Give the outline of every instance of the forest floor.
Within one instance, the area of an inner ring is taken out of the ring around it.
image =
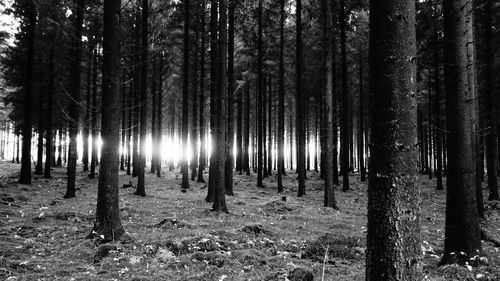
[[[314,172],[308,173],[307,196],[297,199],[295,175],[290,173],[284,178],[285,193],[277,195],[275,177],[265,179],[266,188],[255,188],[256,176],[235,175],[234,182],[235,196],[226,196],[229,214],[210,213],[210,204],[205,203],[206,184],[191,182],[191,189],[184,193],[180,189],[180,176],[178,172],[162,172],[162,179],[147,173],[146,197],[133,196],[134,188],[124,189],[122,185],[134,180],[120,171],[120,207],[122,222],[131,239],[99,246],[85,238],[92,229],[96,206],[97,179],[91,180],[82,172],[77,175],[77,198],[63,199],[66,183],[65,168],[53,168],[53,179],[48,180],[35,176],[32,186],[17,184],[19,165],[0,162],[0,280],[231,280],[364,280],[367,200],[367,184],[359,182],[358,175],[351,175],[351,191],[344,193],[336,190],[339,211],[322,207],[323,199],[322,182]],[[488,259],[486,264],[469,268],[456,265],[437,267],[443,249],[445,206],[445,191],[435,191],[434,182],[423,176],[418,179],[421,190],[421,232],[425,280],[500,280],[500,250],[489,242],[483,241],[484,256]],[[495,239],[500,240],[500,207],[494,203],[487,202],[487,220],[481,225]]]

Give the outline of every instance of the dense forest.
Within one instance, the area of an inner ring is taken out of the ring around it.
[[[0,32],[0,188],[0,277],[10,280],[406,280],[500,280],[500,197],[499,193],[500,151],[500,76],[496,75],[500,68],[500,2],[491,0],[250,0],[14,0],[0,6],[16,28]]]

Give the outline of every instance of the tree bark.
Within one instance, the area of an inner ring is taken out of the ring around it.
[[[235,12],[236,0],[228,0],[228,45],[227,43],[228,52],[227,79],[228,77],[227,88],[227,123],[226,146],[225,176],[225,189],[226,195],[234,196],[233,187],[233,177],[234,157],[233,153],[234,133],[234,111],[235,79],[234,66],[235,68],[234,55],[235,33]]]
[[[341,166],[343,181],[343,187],[342,191],[347,191],[350,189],[349,184],[349,154],[350,140],[349,131],[350,133],[349,124],[349,95],[347,81],[348,81],[347,72],[347,60],[346,37],[346,24],[345,0],[340,0],[340,9],[341,49],[341,62],[342,92],[342,116],[341,139]]]
[[[226,146],[225,142],[226,138],[226,114],[227,76],[227,9],[226,0],[219,0],[219,17],[220,21],[219,28],[218,55],[218,85],[219,85],[216,99],[217,125],[216,136],[217,136],[215,145],[216,151],[216,159],[215,163],[216,165],[214,199],[212,211],[229,213],[225,201],[225,182],[225,162],[226,158],[225,154],[226,150]]]
[[[120,0],[104,0],[104,7],[103,57],[102,75],[103,73],[102,88],[102,133],[103,143],[101,152],[101,163],[99,173],[96,218],[92,232],[89,236],[94,237],[100,237],[104,241],[116,241],[125,231],[121,223],[119,213],[118,182],[119,138],[119,98],[118,89],[119,57],[119,31],[118,24],[120,12]]]
[[[257,104],[257,146],[257,187],[264,187],[263,182],[263,117],[263,113],[262,104],[264,93],[263,82],[264,84],[263,69],[263,21],[262,17],[263,4],[263,0],[259,0],[258,5],[258,41],[257,43],[258,47],[257,78],[258,101]]]
[[[141,62],[140,69],[141,75],[140,98],[140,103],[139,107],[140,113],[140,145],[138,175],[138,182],[135,194],[141,196],[146,196],[145,187],[145,177],[146,155],[146,145],[147,123],[147,104],[148,99],[147,95],[148,75],[148,11],[149,9],[148,0],[142,0],[142,28],[141,37],[142,41],[141,46]]]
[[[182,108],[182,144],[183,150],[181,160],[181,168],[182,178],[181,189],[188,189],[189,187],[188,165],[187,148],[188,147],[189,121],[188,117],[189,113],[189,63],[190,53],[189,55],[190,41],[189,31],[190,25],[189,26],[190,17],[189,0],[184,0],[184,32],[183,67],[183,85]]]
[[[205,112],[205,78],[206,80],[205,71],[205,43],[206,38],[205,34],[206,18],[206,5],[205,0],[201,1],[201,8],[202,12],[201,19],[201,38],[200,61],[200,79],[199,102],[199,114],[200,150],[198,162],[198,173],[197,182],[205,183],[203,175],[205,169],[206,163],[206,141],[205,118],[204,114]]]
[[[48,179],[52,178],[51,174],[51,170],[53,159],[53,155],[54,153],[53,148],[54,144],[53,139],[54,138],[53,131],[53,99],[55,88],[55,71],[54,48],[54,44],[51,44],[50,52],[49,57],[49,76],[47,96],[46,95],[47,101],[46,124],[45,130],[46,144],[46,158],[44,172],[44,178]]]
[[[337,208],[334,190],[335,185],[334,176],[334,150],[334,127],[333,116],[335,111],[333,107],[333,84],[334,86],[332,71],[333,73],[333,65],[332,56],[335,51],[333,43],[333,20],[332,16],[334,3],[328,0],[322,0],[323,22],[323,32],[324,72],[324,85],[323,94],[325,121],[324,123],[326,127],[324,130],[326,134],[324,158],[325,161],[324,166],[325,189],[324,194],[324,206],[326,207]]]
[[[32,127],[32,117],[31,113],[32,105],[33,80],[34,64],[34,44],[37,12],[35,4],[32,0],[28,2],[28,11],[27,9],[28,17],[28,32],[26,72],[24,95],[23,130],[22,133],[23,137],[22,144],[22,148],[21,169],[19,183],[24,184],[31,184],[31,149]]]
[[[306,174],[305,151],[306,142],[305,135],[305,110],[304,106],[306,101],[305,95],[303,92],[303,53],[302,30],[302,0],[297,0],[296,5],[296,83],[296,137],[297,159],[298,187],[298,197],[302,197],[306,194],[305,185]]]
[[[447,175],[446,221],[445,228],[444,254],[440,264],[454,263],[456,262],[463,263],[474,256],[481,250],[480,229],[478,221],[478,211],[476,202],[475,177],[475,164],[473,156],[473,135],[470,117],[473,109],[470,101],[474,94],[471,90],[468,69],[469,60],[468,55],[469,35],[471,28],[469,21],[472,13],[472,3],[466,0],[445,0],[443,4],[444,22],[445,62],[446,114],[448,136],[447,151],[448,160]]]
[[[284,191],[283,184],[282,176],[285,172],[284,161],[284,157],[285,117],[285,82],[284,71],[285,73],[284,64],[284,44],[285,12],[285,0],[280,0],[280,40],[279,63],[279,79],[278,116],[278,164],[277,177],[278,193],[282,193]]]
[[[70,92],[70,98],[71,96],[69,111],[69,132],[70,134],[69,147],[67,188],[64,198],[70,198],[75,197],[76,164],[78,156],[77,145],[77,139],[79,123],[79,110],[80,94],[81,72],[81,56],[82,34],[83,22],[84,0],[78,0],[76,3],[76,7],[75,20],[73,24],[73,29],[75,32],[72,44],[71,57]]]
[[[216,104],[216,99],[218,88],[218,63],[217,65],[218,57],[218,6],[219,0],[210,0],[211,13],[210,16],[210,134],[212,146],[216,144],[217,140],[217,120],[216,115],[217,111]],[[215,149],[211,149],[213,150],[210,156],[209,175],[208,194],[207,192],[206,202],[214,202],[216,183],[216,156]]]
[[[366,280],[422,280],[421,267],[419,225],[419,193],[416,179],[418,171],[417,128],[416,60],[415,1],[385,0],[378,1],[372,0],[370,4],[370,44],[371,132],[371,154],[368,193],[368,220],[366,274]]]

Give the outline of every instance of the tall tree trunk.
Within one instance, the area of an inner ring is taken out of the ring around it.
[[[427,102],[428,107],[427,112],[428,110],[428,124],[427,128],[428,140],[428,154],[429,164],[428,177],[429,179],[433,179],[433,145],[432,141],[433,137],[432,130],[433,123],[432,112],[432,101],[431,90],[429,86],[428,95],[428,104]]]
[[[93,72],[92,98],[92,116],[91,118],[92,142],[91,161],[89,177],[90,179],[94,179],[96,175],[96,169],[98,156],[97,155],[97,148],[98,144],[97,137],[98,139],[97,122],[98,122],[97,117],[98,112],[97,107],[97,82],[98,76],[97,69],[98,65],[97,58],[98,55],[97,50],[94,45],[92,64]]]
[[[89,147],[88,143],[90,134],[90,121],[91,111],[92,79],[92,53],[93,47],[90,43],[88,46],[88,53],[89,55],[87,65],[87,79],[86,83],[87,85],[86,89],[85,110],[85,114],[83,122],[83,132],[82,136],[83,144],[83,153],[82,157],[83,171],[88,173],[89,169]]]
[[[494,52],[492,39],[493,35],[492,28],[492,18],[493,0],[487,0],[485,4],[484,21],[484,28],[485,48],[484,57],[485,69],[485,83],[484,94],[486,98],[485,105],[486,103],[487,125],[489,128],[489,132],[486,137],[486,157],[488,177],[488,185],[489,193],[488,200],[500,200],[498,184],[498,141],[497,128],[498,124],[496,103],[498,99],[494,90],[493,72]]]
[[[448,136],[447,151],[448,157],[446,215],[444,253],[441,264],[459,262],[463,263],[477,254],[481,249],[480,230],[478,220],[478,211],[476,202],[475,183],[475,168],[472,147],[472,135],[470,119],[472,109],[471,98],[474,94],[470,92],[468,72],[468,50],[470,27],[470,17],[472,13],[472,2],[464,0],[445,0],[443,3],[444,23],[445,61],[446,115]]]
[[[51,175],[51,167],[53,163],[53,155],[54,153],[53,148],[54,144],[53,139],[54,138],[53,131],[53,99],[55,88],[55,71],[54,48],[54,44],[51,44],[49,56],[49,76],[47,96],[46,95],[47,101],[46,124],[45,130],[46,144],[46,158],[44,172],[44,178],[48,179],[52,178]]]
[[[235,85],[234,62],[235,24],[235,12],[236,0],[228,0],[228,10],[229,14],[228,19],[228,40],[227,44],[228,52],[227,79],[228,77],[227,88],[227,123],[226,146],[225,176],[225,191],[227,195],[234,195],[233,188],[233,177],[234,157],[233,153],[234,133],[234,105]]]
[[[442,139],[441,130],[443,130],[442,126],[441,117],[441,83],[439,65],[440,58],[439,55],[439,48],[437,18],[439,16],[435,15],[434,20],[435,21],[434,26],[433,42],[434,44],[434,82],[435,102],[434,106],[435,118],[435,124],[436,128],[434,131],[435,138],[436,156],[437,167],[436,168],[435,173],[437,180],[437,190],[443,190],[442,173]]]
[[[229,213],[225,201],[225,182],[225,165],[226,155],[225,157],[226,147],[225,143],[226,137],[226,106],[227,76],[227,7],[226,0],[219,0],[219,18],[220,22],[219,26],[218,57],[218,88],[216,101],[217,123],[217,129],[216,131],[217,137],[215,145],[216,151],[216,168],[215,179],[214,200],[212,208],[212,211]]]
[[[324,81],[323,98],[326,117],[324,123],[326,127],[324,130],[326,134],[324,158],[325,162],[323,167],[324,167],[325,188],[324,193],[324,206],[326,207],[337,208],[334,190],[335,183],[334,178],[334,150],[334,130],[336,129],[333,122],[335,109],[333,108],[334,102],[333,104],[334,95],[333,97],[334,76],[332,75],[334,67],[332,57],[335,51],[333,43],[333,5],[335,4],[328,0],[322,0],[323,26],[323,34],[324,76],[325,74]]]
[[[306,142],[305,135],[305,110],[304,106],[306,101],[305,95],[303,91],[303,53],[302,30],[302,0],[297,0],[296,5],[296,83],[296,137],[297,159],[298,187],[298,197],[302,197],[306,194],[305,185],[306,174],[305,151]]]
[[[93,229],[90,236],[100,237],[103,241],[116,241],[125,231],[121,223],[119,213],[118,182],[119,138],[119,98],[118,89],[119,57],[119,32],[118,23],[120,12],[120,0],[104,0],[103,61],[102,73],[103,77],[102,104],[101,108],[102,116],[102,133],[103,143],[101,157],[101,163],[99,173],[96,218]]]
[[[158,92],[157,111],[152,114],[156,114],[157,120],[157,131],[156,150],[158,154],[156,161],[156,173],[157,177],[161,177],[161,168],[163,159],[162,158],[161,148],[163,144],[163,130],[162,126],[163,116],[162,112],[163,108],[163,66],[163,58],[164,54],[160,52],[160,59],[158,67]]]
[[[263,87],[264,80],[263,73],[263,21],[262,17],[263,9],[263,0],[259,0],[258,5],[258,41],[257,45],[258,50],[257,81],[258,99],[257,106],[257,148],[257,187],[264,187],[263,182],[263,118],[263,114],[262,103],[265,89]]]
[[[190,137],[191,141],[191,157],[190,161],[191,177],[191,181],[195,181],[197,175],[198,161],[199,156],[198,141],[198,128],[197,124],[198,120],[198,78],[199,58],[198,54],[200,50],[199,43],[200,28],[197,22],[195,28],[194,53],[193,61],[194,67],[192,71],[193,77],[192,82],[193,84],[191,92],[192,106],[192,113]],[[199,14],[195,14],[195,18],[197,18]]]
[[[190,44],[189,28],[190,14],[189,0],[184,0],[184,34],[183,65],[183,85],[182,108],[182,146],[183,150],[182,152],[181,163],[182,181],[181,188],[185,189],[189,189],[188,162],[188,158],[187,156],[189,121],[188,117],[189,113],[189,67],[190,63],[189,60],[190,56],[189,52]]]
[[[24,95],[23,129],[22,132],[23,137],[22,146],[21,173],[20,174],[19,183],[24,184],[31,184],[31,149],[32,127],[32,102],[33,82],[34,60],[34,42],[37,12],[35,4],[33,0],[28,1],[28,33],[26,71]]]
[[[267,172],[268,176],[272,176],[272,150],[273,152],[272,145],[272,120],[273,122],[272,113],[273,109],[272,108],[272,101],[273,97],[272,92],[272,78],[269,74],[268,91],[268,129],[267,127],[268,133],[268,145],[267,152],[268,150],[267,157]]]
[[[157,76],[157,68],[156,55],[154,52],[153,56],[152,67],[151,90],[152,102],[151,127],[152,147],[152,151],[150,167],[150,173],[156,173],[157,163],[160,152],[158,148],[158,137],[159,135],[157,129],[157,108],[158,104],[157,97],[156,85],[157,81],[156,82]]]
[[[37,175],[43,175],[43,135],[44,130],[43,113],[43,105],[44,95],[46,94],[42,94],[41,97],[42,101],[40,101],[38,107],[39,107],[38,116],[38,121],[37,154],[37,161],[34,174]],[[5,143],[6,131],[3,132],[2,145],[2,159],[4,159],[5,149]]]
[[[200,60],[200,78],[199,101],[199,118],[200,146],[200,150],[198,162],[198,173],[197,182],[205,183],[203,176],[206,164],[206,141],[205,118],[204,114],[205,112],[205,78],[206,80],[205,71],[205,45],[206,35],[205,37],[206,15],[206,5],[205,0],[202,0],[201,3],[201,32],[200,30],[201,37]]]
[[[62,158],[63,136],[63,132],[62,125],[59,125],[58,132],[58,137],[59,141],[57,149],[58,151],[58,155],[56,163],[57,168],[62,166]]]
[[[345,0],[340,0],[340,14],[341,48],[341,62],[342,92],[342,116],[341,139],[341,166],[343,181],[343,187],[342,191],[346,191],[350,189],[349,184],[349,152],[350,140],[349,131],[350,133],[349,124],[349,97],[347,81],[348,81],[347,72],[347,60],[346,37],[346,13]]]
[[[142,41],[141,48],[141,62],[140,69],[141,75],[140,98],[140,148],[139,161],[138,178],[138,182],[135,194],[141,196],[145,196],[145,177],[146,155],[146,145],[147,123],[147,110],[148,100],[147,96],[148,74],[148,13],[149,8],[148,0],[142,0],[142,28],[141,37]]]
[[[127,99],[127,105],[128,111],[127,116],[128,114],[127,127],[127,137],[126,142],[127,156],[126,173],[127,175],[131,175],[131,168],[132,152],[131,148],[132,144],[131,145],[132,137],[132,131],[134,110],[133,107],[134,88],[133,83],[129,86],[129,93]]]
[[[284,71],[285,73],[284,64],[284,40],[285,17],[285,0],[280,0],[280,40],[279,63],[279,79],[278,116],[278,162],[277,177],[278,193],[282,193],[284,191],[283,184],[282,176],[285,172],[284,161],[284,157],[285,117],[285,84]]]
[[[367,239],[366,280],[421,280],[421,268],[419,228],[419,193],[416,180],[418,169],[417,131],[416,58],[415,5],[414,0],[386,0],[378,1],[372,0],[370,4],[370,74],[371,100],[371,141],[372,145],[371,154],[368,193],[368,228]]]
[[[77,139],[79,123],[79,110],[80,94],[81,72],[81,56],[82,34],[83,22],[84,0],[78,0],[76,3],[76,17],[73,24],[73,29],[75,32],[72,44],[71,56],[70,97],[71,97],[69,111],[69,128],[70,136],[69,147],[67,189],[64,198],[70,198],[75,197],[76,164],[78,155],[77,146]]]
[[[216,104],[216,100],[218,88],[218,63],[217,65],[218,57],[218,6],[219,0],[210,0],[210,52],[210,134],[212,146],[217,143],[217,120],[216,116],[217,111]],[[208,192],[207,193],[206,202],[214,202],[217,172],[216,163],[216,149],[213,150],[210,156]]]
[[[364,76],[363,70],[364,72],[363,61],[363,49],[360,43],[359,58],[359,81],[360,85],[359,100],[359,117],[358,140],[358,148],[359,162],[360,178],[361,182],[366,181],[365,156],[364,146],[365,146],[364,140],[365,136],[365,129],[364,124],[365,118],[364,103],[365,105],[364,98]]]
[[[249,153],[250,141],[250,125],[251,127],[250,120],[250,85],[247,85],[246,92],[245,102],[246,106],[245,125],[245,132],[244,147],[243,151],[244,157],[244,162],[243,166],[246,171],[246,175],[250,175],[250,157]]]

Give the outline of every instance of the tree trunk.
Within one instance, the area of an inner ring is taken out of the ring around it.
[[[359,100],[359,117],[358,140],[358,149],[359,161],[360,181],[362,182],[366,181],[365,157],[365,153],[364,148],[365,144],[364,143],[365,134],[364,133],[365,129],[364,124],[365,115],[364,106],[364,79],[363,74],[364,76],[363,69],[363,52],[362,45],[360,45],[359,56],[359,81],[360,85]]]
[[[235,24],[235,12],[236,0],[228,0],[229,23],[228,28],[228,45],[227,43],[228,52],[227,79],[228,77],[227,88],[227,123],[226,146],[225,175],[225,190],[226,194],[232,196],[234,195],[233,188],[233,177],[234,157],[233,153],[234,133],[234,105],[235,85],[234,62]]]
[[[226,115],[225,108],[226,110],[227,71],[227,9],[226,0],[219,0],[219,16],[220,22],[219,26],[218,61],[219,65],[218,70],[218,88],[216,100],[217,124],[216,130],[217,140],[215,144],[216,152],[216,165],[214,199],[212,211],[229,213],[225,201],[225,182],[225,165],[226,155],[225,157],[226,147],[225,143],[226,137]]]
[[[47,101],[46,124],[45,130],[46,144],[46,156],[44,174],[44,178],[48,179],[52,178],[51,175],[51,170],[53,155],[54,154],[53,147],[53,110],[53,99],[55,88],[55,72],[54,49],[54,44],[51,44],[50,52],[49,57],[49,76],[47,96],[46,95]]]
[[[216,115],[217,111],[216,104],[216,99],[218,88],[218,66],[217,64],[218,58],[218,4],[219,0],[210,0],[211,13],[210,16],[210,133],[212,146],[217,143],[217,121]],[[207,192],[206,202],[214,202],[217,172],[216,169],[216,154],[214,148],[210,156],[209,175],[208,194]]]
[[[91,161],[89,177],[90,179],[94,179],[96,175],[95,170],[96,172],[97,160],[97,148],[98,144],[97,139],[98,138],[97,123],[98,122],[97,117],[98,110],[97,109],[97,83],[98,75],[97,71],[98,71],[97,53],[96,46],[94,46],[92,63],[93,67],[93,75],[92,98],[92,115],[91,119],[92,119],[91,123],[92,137],[92,146]]]
[[[263,9],[263,0],[259,0],[258,5],[258,41],[257,45],[258,50],[257,83],[258,97],[257,108],[257,150],[257,187],[264,187],[263,182],[263,117],[263,110],[262,105],[264,93],[263,82],[264,84],[263,69],[263,21],[262,17]]]
[[[415,1],[386,0],[384,1],[371,1],[370,10],[370,58],[371,116],[371,141],[372,145],[371,154],[368,193],[368,218],[366,280],[421,280],[421,267],[419,231],[419,193],[416,179],[418,171],[417,129],[416,58]]]
[[[189,51],[190,46],[189,25],[190,17],[189,0],[184,0],[184,34],[183,65],[183,84],[182,107],[182,148],[183,148],[181,160],[182,183],[181,186],[182,189],[188,189],[189,187],[188,164],[188,160],[187,156],[189,121],[188,117],[189,113],[189,60],[190,56]]]
[[[78,156],[77,145],[77,139],[79,123],[79,110],[80,94],[81,72],[81,56],[82,34],[83,22],[84,0],[78,0],[76,3],[76,18],[73,24],[73,29],[75,32],[72,44],[71,56],[70,97],[71,97],[69,111],[69,128],[70,136],[69,147],[67,188],[64,198],[70,198],[75,197],[76,164]]]
[[[139,155],[138,182],[135,194],[141,196],[146,196],[145,189],[145,177],[146,155],[146,145],[147,123],[147,110],[148,100],[147,96],[148,74],[148,11],[149,9],[148,0],[142,0],[142,28],[141,37],[142,41],[141,48],[141,62],[140,69],[141,75],[140,98],[140,104],[139,108],[140,112],[140,151]]]
[[[41,97],[40,97],[42,101],[40,101],[38,107],[39,107],[38,112],[38,121],[37,154],[37,161],[34,174],[37,175],[43,175],[43,134],[44,130],[43,113],[43,105],[44,95],[46,94],[41,94]],[[6,132],[4,129],[3,133],[2,144],[2,159],[4,159],[5,149],[5,142]]]
[[[200,32],[200,28],[197,22],[195,28],[194,53],[194,69],[192,70],[193,76],[193,80],[192,78],[193,85],[191,93],[192,103],[192,108],[191,135],[191,151],[192,153],[190,162],[191,174],[191,181],[195,181],[197,176],[198,160],[199,156],[198,141],[198,128],[197,124],[198,120],[198,78],[199,58],[198,53],[200,52],[199,41]],[[198,11],[195,15],[195,19],[199,17]]]
[[[285,73],[284,64],[284,45],[285,11],[285,0],[280,0],[280,40],[279,63],[279,79],[278,118],[278,162],[277,177],[278,193],[282,193],[284,191],[283,184],[282,176],[285,172],[284,161],[284,157],[285,117],[285,82],[284,71]]]
[[[90,134],[90,120],[91,112],[92,78],[92,53],[93,47],[90,43],[88,46],[88,53],[89,55],[87,65],[87,80],[86,82],[87,86],[86,91],[85,114],[83,124],[83,132],[82,136],[83,144],[83,153],[82,157],[83,171],[88,173],[89,169],[89,147],[88,143]]]
[[[161,148],[163,144],[162,139],[163,141],[163,130],[162,125],[163,117],[162,113],[163,107],[163,89],[162,91],[163,83],[163,53],[160,53],[160,59],[158,67],[158,93],[157,112],[152,113],[157,115],[157,131],[156,150],[158,154],[156,161],[156,173],[157,177],[161,177],[161,173],[162,157]]]
[[[127,156],[126,173],[127,175],[131,175],[131,168],[132,152],[131,148],[132,134],[133,119],[134,111],[133,107],[134,87],[132,83],[129,88],[129,93],[127,99],[128,116],[127,125],[127,137],[126,142]]]
[[[342,78],[342,116],[341,139],[341,166],[343,181],[343,187],[342,191],[347,191],[350,189],[349,184],[349,154],[350,140],[349,131],[350,133],[349,124],[349,97],[347,81],[348,81],[347,72],[347,60],[346,37],[346,24],[345,0],[340,0],[340,17],[341,39],[341,64],[342,72],[341,70]]]
[[[302,197],[306,194],[305,187],[306,172],[305,153],[306,140],[305,137],[305,110],[304,106],[306,101],[305,95],[303,92],[303,53],[302,30],[302,0],[297,0],[296,5],[296,83],[296,137],[297,159],[298,187],[298,197]]]
[[[269,75],[268,90],[268,129],[267,127],[268,133],[268,145],[267,152],[268,150],[267,157],[267,172],[268,176],[272,176],[272,150],[273,152],[272,145],[272,120],[273,122],[272,113],[273,109],[272,108],[272,101],[273,97],[272,90],[272,80],[271,75]]]
[[[476,202],[475,183],[475,164],[472,151],[473,135],[471,128],[470,118],[472,111],[471,97],[475,94],[470,92],[468,72],[468,42],[471,29],[469,21],[472,13],[472,3],[465,0],[444,0],[443,5],[444,20],[445,66],[446,107],[448,137],[447,150],[448,162],[447,179],[447,194],[444,253],[441,264],[458,262],[463,263],[474,256],[481,250],[480,229],[478,221],[478,211]]]
[[[489,193],[488,200],[500,200],[498,184],[498,140],[497,129],[498,124],[496,103],[497,105],[497,97],[494,91],[494,82],[493,78],[494,64],[494,52],[492,38],[492,12],[493,0],[487,0],[485,4],[484,21],[484,37],[486,41],[484,45],[485,47],[484,57],[485,69],[485,77],[484,94],[486,98],[485,105],[486,103],[487,125],[489,128],[489,132],[486,137],[486,160],[488,176],[488,185]]]
[[[435,173],[437,180],[437,190],[443,190],[442,175],[442,139],[441,130],[443,130],[442,125],[440,108],[441,110],[441,83],[439,65],[440,58],[439,55],[438,27],[437,26],[437,14],[434,19],[434,32],[433,36],[434,44],[434,82],[435,102],[434,106],[435,118],[435,124],[436,128],[434,131],[435,138],[436,156],[437,167],[436,168]]]
[[[324,166],[325,189],[324,194],[324,206],[326,207],[337,208],[334,190],[335,185],[334,178],[334,150],[334,129],[334,114],[333,101],[334,97],[333,94],[334,76],[332,75],[334,67],[332,57],[335,51],[333,43],[333,20],[332,16],[334,3],[328,0],[322,0],[323,20],[323,37],[324,67],[324,90],[323,96],[325,112],[325,121],[324,123],[326,127],[324,130],[326,134],[324,158],[325,161]]]
[[[157,99],[156,83],[157,75],[157,69],[156,54],[153,54],[152,68],[151,89],[152,103],[151,126],[152,148],[152,153],[150,167],[150,173],[154,174],[156,172],[157,162],[159,157],[160,151],[158,148],[158,137],[159,135],[157,129],[157,108],[158,104]]]
[[[21,168],[19,183],[24,184],[31,184],[31,149],[32,127],[32,102],[33,82],[34,60],[34,45],[36,21],[37,13],[35,4],[33,0],[28,2],[28,34],[26,72],[24,95],[23,129],[22,134],[23,134]]]
[[[246,92],[245,102],[246,106],[245,124],[245,136],[243,153],[244,155],[244,162],[243,166],[246,171],[246,175],[250,175],[250,157],[249,153],[250,141],[250,125],[251,127],[250,120],[250,85],[247,85]]]
[[[205,183],[203,175],[205,169],[206,163],[206,141],[205,118],[204,114],[205,112],[205,77],[205,42],[206,10],[205,12],[206,5],[205,0],[201,1],[201,8],[202,12],[201,17],[201,38],[200,61],[200,78],[199,101],[199,118],[200,146],[200,150],[198,164],[198,173],[197,182]]]
[[[102,76],[103,74],[102,91],[102,127],[101,125],[103,142],[101,157],[101,163],[99,173],[96,218],[93,229],[90,236],[100,237],[104,241],[115,241],[125,232],[121,223],[119,213],[118,182],[119,138],[119,108],[118,79],[117,75],[119,72],[119,31],[118,24],[121,6],[119,0],[104,0],[104,7],[103,57]]]

